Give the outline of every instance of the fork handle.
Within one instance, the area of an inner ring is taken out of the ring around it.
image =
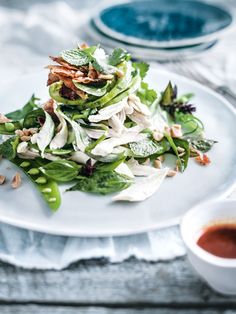
[[[219,86],[221,87],[217,87],[215,90],[229,100],[234,107],[236,107],[236,94],[231,91],[227,86]]]

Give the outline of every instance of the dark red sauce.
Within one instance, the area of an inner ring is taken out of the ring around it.
[[[236,258],[236,223],[234,224],[221,224],[210,226],[202,230],[201,234],[197,241],[197,243],[201,248],[210,253],[216,256],[226,258]]]

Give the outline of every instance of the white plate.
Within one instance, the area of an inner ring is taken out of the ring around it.
[[[111,203],[111,196],[99,196],[78,192],[62,193],[62,205],[56,214],[52,214],[40,197],[35,189],[25,176],[23,176],[23,184],[18,190],[12,190],[9,183],[0,187],[0,221],[13,225],[54,234],[77,236],[95,236],[128,235],[177,224],[184,213],[191,207],[201,201],[222,196],[230,193],[235,183],[236,171],[236,147],[235,143],[236,125],[236,112],[227,101],[210,90],[190,80],[174,74],[161,71],[151,67],[147,80],[153,88],[163,89],[170,79],[178,86],[180,93],[191,92],[195,93],[194,103],[197,104],[197,114],[205,124],[207,137],[218,141],[210,153],[212,164],[207,167],[198,166],[194,161],[190,161],[189,166],[184,174],[180,174],[173,178],[167,178],[158,192],[148,200],[138,203]],[[0,94],[0,112],[7,112],[20,107],[34,92],[43,99],[47,99],[46,73],[40,73],[23,77],[14,82],[2,84]],[[6,160],[0,166],[0,173],[5,175],[10,179],[17,169]]]

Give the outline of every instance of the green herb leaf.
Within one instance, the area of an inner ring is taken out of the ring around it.
[[[93,60],[92,56],[91,55],[88,51],[80,49],[74,49],[70,50],[65,50],[61,52],[61,57],[71,65],[80,66],[84,65],[89,64],[89,62]]]
[[[134,157],[141,158],[148,157],[155,154],[156,155],[161,155],[166,152],[170,149],[170,146],[167,140],[165,139],[159,142],[151,140],[152,139],[145,139],[145,140],[138,142],[134,142],[129,144],[129,146],[132,152]]]
[[[45,115],[43,109],[39,108],[39,109],[34,110],[26,114],[23,121],[23,127],[26,128],[36,127],[40,127],[39,118],[41,118],[45,119]]]
[[[113,66],[115,66],[119,64],[128,58],[129,56],[128,52],[124,50],[121,48],[115,48],[112,53],[109,57],[108,59],[108,63]]]
[[[13,137],[0,144],[0,155],[1,155],[5,158],[9,160],[11,160],[15,158],[16,157],[16,153],[17,147],[19,143],[19,137]]]
[[[140,77],[143,79],[146,75],[149,69],[149,64],[148,64],[144,62],[133,62],[132,64],[134,68],[139,70]]]
[[[169,82],[166,88],[162,94],[161,101],[160,99],[160,104],[164,106],[167,105],[165,106],[172,104],[173,100],[174,92],[171,82]]]
[[[80,169],[81,169],[81,166],[80,166],[74,162],[66,160],[57,160],[49,163],[44,166],[40,167],[39,169],[43,174],[57,182],[67,182],[72,180],[76,178]]]
[[[190,140],[191,146],[196,149],[202,151],[200,152],[204,152],[204,153],[209,151],[216,142],[217,144],[217,141],[212,140],[208,139],[198,138],[199,139],[194,139]]]
[[[37,108],[37,101],[40,100],[33,95],[35,94],[33,94],[30,99],[23,107],[24,108],[6,114],[6,117],[13,120],[20,120],[22,119],[30,112],[35,108]]]
[[[181,155],[181,153],[178,154],[179,161],[178,164],[181,172],[183,172],[187,167],[190,154],[190,150],[188,141],[181,139],[176,139],[178,138],[174,139],[175,146],[177,147],[177,151],[179,147],[180,147],[185,150],[182,154],[184,155]],[[180,154],[181,156],[179,156]]]
[[[67,190],[70,191],[75,191],[79,190],[80,191],[93,193],[106,195],[107,194],[113,193],[127,188],[133,183],[132,179],[124,175],[119,174],[114,171],[109,171],[105,172],[95,172],[92,176],[88,177],[80,177],[75,185],[69,189]]]
[[[151,89],[149,89],[148,84],[144,82],[142,82],[140,87],[137,93],[137,95],[142,103],[148,105],[146,106],[151,106],[153,103],[157,98],[157,94],[155,90]]]
[[[107,91],[109,86],[111,85],[111,82],[108,81],[103,87],[99,87],[91,86],[85,84],[81,84],[73,80],[74,85],[79,89],[87,93],[88,94],[93,95],[99,97],[100,97],[106,94]]]

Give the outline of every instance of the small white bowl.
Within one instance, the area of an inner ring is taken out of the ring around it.
[[[236,295],[236,259],[232,259],[217,257],[207,252],[197,245],[196,241],[197,241],[200,230],[210,224],[216,222],[231,222],[236,223],[236,200],[216,200],[200,204],[191,209],[183,218],[181,225],[181,231],[182,237],[187,248],[188,257],[191,263],[200,276],[204,278],[213,289],[220,293],[230,295]]]

